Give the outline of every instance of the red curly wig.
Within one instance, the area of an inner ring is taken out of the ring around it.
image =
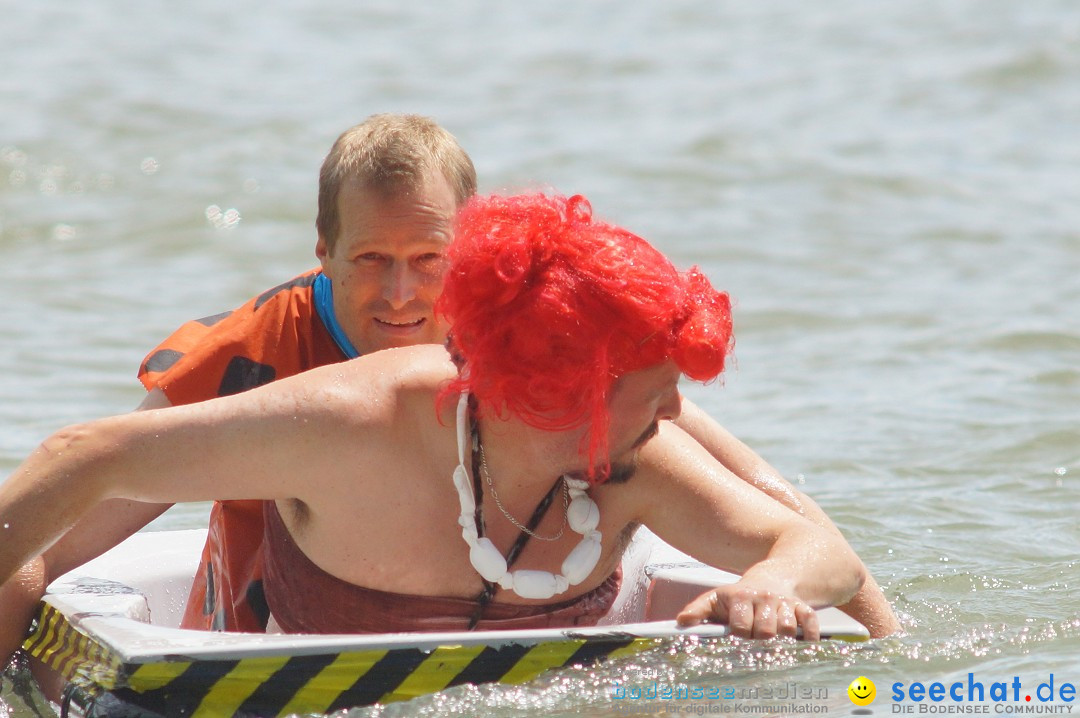
[[[733,344],[729,295],[715,290],[696,267],[683,275],[658,251],[635,234],[593,218],[590,203],[582,196],[524,195],[475,197],[459,212],[455,239],[449,248],[450,264],[437,310],[451,321],[451,350],[464,364],[464,370],[442,393],[443,399],[468,389],[475,396],[481,411],[509,412],[534,427],[555,431],[590,424],[586,439],[590,478],[607,476],[608,394],[616,377],[672,359],[689,378],[705,382],[720,375]]]

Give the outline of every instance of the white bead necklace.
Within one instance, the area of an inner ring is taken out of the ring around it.
[[[562,563],[561,574],[556,575],[546,571],[521,569],[510,572],[505,558],[489,538],[479,536],[475,518],[476,504],[465,463],[468,434],[467,430],[468,394],[462,392],[457,409],[457,432],[459,463],[452,477],[459,497],[461,511],[458,522],[462,529],[462,536],[470,549],[470,562],[482,578],[527,599],[547,599],[564,592],[571,586],[579,584],[593,572],[601,555],[601,532],[596,530],[600,519],[597,505],[587,494],[588,482],[562,476],[570,498],[566,516],[570,528],[584,537]]]

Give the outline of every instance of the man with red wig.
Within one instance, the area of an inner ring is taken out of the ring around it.
[[[609,607],[619,580],[618,563],[629,536],[640,524],[704,562],[743,574],[738,583],[709,591],[686,607],[681,621],[726,620],[739,635],[818,635],[813,608],[843,603],[856,594],[865,576],[861,563],[840,536],[789,511],[737,478],[671,421],[680,415],[680,374],[707,381],[720,374],[731,342],[729,301],[697,271],[681,275],[663,256],[634,234],[594,219],[585,199],[532,195],[474,200],[461,213],[439,310],[452,322],[449,349],[428,345],[382,351],[201,404],[123,415],[68,428],[47,439],[0,487],[0,581],[62,534],[89,507],[111,496],[161,502],[248,498],[266,499],[265,584],[273,622],[284,631],[334,632],[591,624]]]

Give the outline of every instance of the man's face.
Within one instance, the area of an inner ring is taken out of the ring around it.
[[[651,367],[628,373],[618,378],[614,384],[608,401],[611,420],[609,434],[611,465],[609,480],[616,483],[629,479],[635,468],[638,449],[657,433],[660,420],[675,420],[681,414],[681,396],[678,390],[678,383],[681,373],[672,360]]]
[[[439,173],[433,173],[421,187],[407,194],[387,197],[349,182],[342,187],[338,200],[340,232],[331,251],[321,236],[315,249],[325,275],[332,281],[334,310],[340,325],[359,353],[364,354],[387,348],[429,343],[442,343],[445,339],[446,327],[434,319],[433,305],[441,290],[446,263],[445,251],[452,238],[456,201],[449,184]]]

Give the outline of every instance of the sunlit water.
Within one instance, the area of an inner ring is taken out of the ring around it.
[[[903,619],[908,635],[858,646],[683,642],[597,668],[555,672],[521,687],[469,686],[361,715],[620,715],[611,687],[623,684],[828,686],[833,711],[851,711],[842,689],[861,673],[877,682],[951,680],[973,671],[981,680],[1080,680],[1080,528],[1080,318],[1080,7],[1069,0],[756,3],[676,2],[408,3],[315,1],[302,4],[45,2],[5,5],[0,30],[0,254],[7,292],[0,331],[0,468],[9,473],[43,436],[67,422],[128,410],[141,399],[134,372],[144,353],[185,319],[217,313],[313,264],[316,169],[337,133],[376,111],[413,111],[432,115],[457,135],[474,158],[485,190],[548,185],[589,195],[598,214],[641,232],[684,265],[698,263],[737,299],[737,364],[721,385],[685,390],[827,509],[874,572]],[[205,505],[173,510],[157,527],[191,527],[204,521]],[[5,688],[0,714],[30,712]]]

